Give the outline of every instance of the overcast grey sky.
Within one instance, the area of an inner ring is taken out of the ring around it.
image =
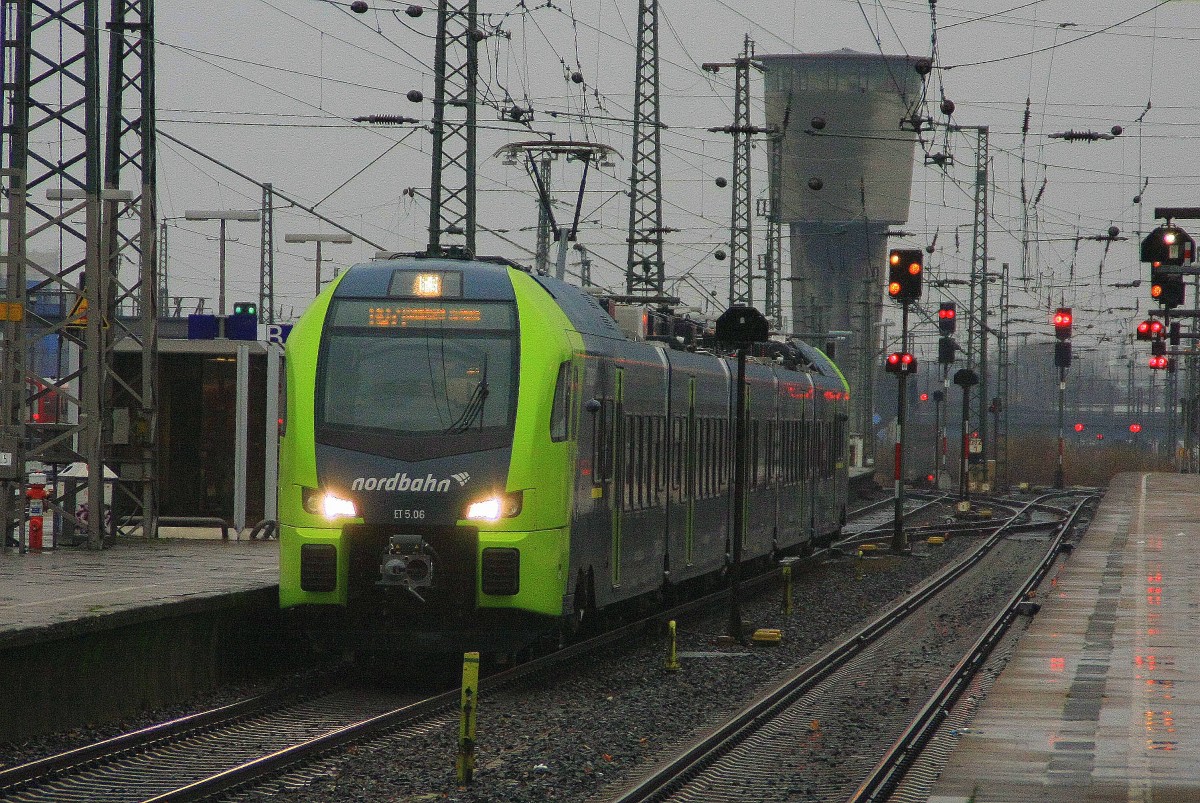
[[[1149,228],[1154,205],[1199,205],[1196,95],[1200,2],[1040,0],[953,0],[936,4],[939,69],[930,78],[928,113],[938,119],[942,92],[957,105],[953,123],[991,126],[993,189],[990,253],[1020,272],[1022,150],[1030,195],[1045,186],[1036,217],[1036,241],[1017,298],[1033,321],[1062,301],[1077,308],[1078,346],[1122,340],[1148,308],[1148,292],[1111,287],[1144,276],[1136,257],[1137,231]],[[298,197],[377,242],[403,251],[425,245],[428,206],[404,190],[428,188],[430,136],[426,131],[363,126],[349,121],[356,115],[387,112],[430,120],[430,102],[413,104],[404,95],[413,88],[432,96],[433,8],[417,19],[404,14],[407,3],[370,0],[371,12],[355,16],[345,3],[310,0],[211,0],[205,3],[162,3],[157,10],[159,127]],[[689,272],[706,285],[724,289],[728,276],[710,254],[728,240],[729,196],[713,180],[730,174],[731,139],[706,130],[732,121],[731,73],[704,74],[698,64],[735,57],[749,32],[760,54],[837,50],[930,55],[932,24],[928,1],[806,0],[660,0],[666,225],[680,230],[667,238],[667,275]],[[623,286],[631,107],[635,0],[560,0],[550,3],[480,0],[487,24],[503,32],[482,48],[484,93],[497,103],[534,107],[534,131],[610,144],[626,157],[604,176],[591,175],[580,240],[598,254],[594,278],[611,287]],[[947,171],[925,166],[919,151],[908,229],[920,246],[938,238],[930,278],[967,276],[974,157],[969,142],[959,135],[946,143],[957,164]],[[533,249],[536,208],[528,176],[491,155],[502,143],[535,137],[529,129],[500,121],[496,110],[480,110],[480,224],[503,232],[509,242],[481,233],[479,251],[524,257]],[[181,219],[186,208],[258,208],[258,189],[163,140],[160,144],[160,203],[163,214]],[[216,225],[175,220],[169,233],[172,294],[216,297]],[[282,243],[285,232],[323,230],[305,215],[277,213],[277,303],[298,314],[312,297],[312,247]],[[257,297],[258,233],[254,224],[231,224],[229,299]],[[1116,124],[1125,132],[1113,141],[1068,143],[1047,136],[1067,129],[1107,131]],[[375,249],[358,244],[326,247],[326,259],[344,264],[369,258]],[[556,190],[565,204],[577,187],[578,167],[563,165],[556,174]],[[1110,247],[1074,238],[1102,233],[1114,224],[1132,239]],[[755,151],[754,195],[766,193],[765,150]],[[1022,147],[1021,127],[1026,98],[1031,100],[1030,134]],[[761,81],[755,81],[756,119],[762,121]]]

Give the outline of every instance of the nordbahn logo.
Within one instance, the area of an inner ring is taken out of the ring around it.
[[[444,493],[450,490],[451,479],[439,479],[428,473],[424,478],[420,477],[410,478],[406,471],[389,477],[360,477],[353,480],[351,489],[357,491],[377,491],[439,492]],[[469,473],[461,472],[452,475],[452,479],[461,487],[465,487],[470,478]]]

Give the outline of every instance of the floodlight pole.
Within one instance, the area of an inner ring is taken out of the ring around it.
[[[349,244],[353,242],[353,236],[343,233],[318,234],[310,233],[293,233],[285,235],[285,243],[315,243],[316,251],[314,298],[320,294],[322,282],[322,243],[341,244]]]
[[[257,210],[231,210],[209,211],[187,210],[185,214],[185,219],[191,221],[201,221],[218,220],[220,237],[219,260],[219,287],[218,314],[224,316],[226,309],[226,229],[228,220],[252,222],[257,222],[261,220],[261,213]]]

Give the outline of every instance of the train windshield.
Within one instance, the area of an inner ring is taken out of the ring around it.
[[[331,308],[318,368],[317,427],[325,434],[356,434],[404,440],[436,438],[458,440],[452,436],[511,433],[515,415],[517,391],[517,353],[516,306],[509,302],[475,302],[471,303],[349,299],[340,299]]]

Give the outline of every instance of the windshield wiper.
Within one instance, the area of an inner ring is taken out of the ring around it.
[[[469,429],[478,417],[480,428],[483,428],[483,411],[489,391],[487,376],[488,376],[488,356],[485,352],[481,379],[474,389],[467,403],[458,417],[444,432],[448,434],[463,432]]]

